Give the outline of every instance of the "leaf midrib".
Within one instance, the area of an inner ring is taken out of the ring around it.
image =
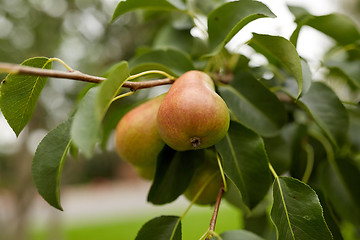
[[[242,173],[240,167],[238,163],[238,161],[233,145],[229,136],[229,134],[226,135],[226,141],[227,139],[230,149],[232,157],[233,155],[234,162],[238,173],[239,179],[240,177],[241,184],[244,190],[246,191],[246,184],[245,186],[244,181]]]
[[[293,238],[295,240],[295,236],[293,231],[292,228],[290,219],[289,214],[287,209],[285,200],[281,185],[280,180],[280,179],[277,175],[276,180],[279,187],[279,190],[281,198],[284,208],[284,209],[286,216],[290,231]]]
[[[42,76],[37,76],[39,77],[36,77],[35,83],[31,90],[31,92],[29,96],[25,105],[24,110],[21,116],[20,125],[19,123],[20,127],[23,125],[25,115],[27,111],[30,101],[34,95],[33,92],[34,94],[35,89],[38,84],[39,80],[41,77]],[[43,69],[47,66],[46,65],[50,63],[52,61],[47,60],[44,65],[43,65],[41,69]]]

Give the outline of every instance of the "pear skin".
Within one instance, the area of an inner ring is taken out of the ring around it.
[[[157,158],[158,155],[165,145],[164,141],[160,137],[157,130],[156,121],[157,113],[160,105],[164,98],[165,94],[163,94],[140,105],[128,112],[119,122],[116,128],[115,144],[118,155],[124,160],[132,164],[137,168],[143,169],[147,168],[152,169],[155,167]],[[148,179],[152,177],[147,174]]]
[[[157,125],[159,133],[166,144],[178,151],[183,151],[207,148],[219,142],[226,134],[228,130],[230,121],[229,111],[226,104],[220,96],[214,91],[214,83],[208,75],[200,71],[189,71],[177,79],[170,88],[159,109],[157,119]]]
[[[143,179],[147,180],[151,180],[154,179],[156,168],[156,164],[152,165],[154,166],[139,167],[135,167],[135,170],[139,176]]]

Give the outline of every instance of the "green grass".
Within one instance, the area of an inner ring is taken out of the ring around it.
[[[138,231],[144,223],[153,218],[164,214],[165,213],[153,214],[146,213],[141,216],[127,220],[123,218],[106,222],[102,221],[96,224],[95,223],[87,224],[81,223],[77,225],[67,226],[60,229],[58,235],[63,237],[53,236],[55,235],[53,230],[41,229],[31,231],[30,238],[32,240],[47,240],[57,238],[55,239],[76,240],[134,240]],[[196,207],[191,209],[182,221],[182,231],[184,240],[196,240],[200,238],[207,229],[212,215],[212,208],[208,207]],[[241,227],[241,216],[238,210],[224,203],[220,208],[219,214],[216,227],[216,231],[220,233],[227,230],[232,230]],[[169,215],[173,215],[173,213],[169,213]]]

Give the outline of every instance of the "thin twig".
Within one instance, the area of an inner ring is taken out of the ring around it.
[[[22,74],[27,75],[43,76],[47,77],[62,78],[76,80],[93,83],[100,83],[107,79],[106,78],[85,74],[79,71],[70,71],[66,72],[57,70],[45,69],[38,68],[20,65],[15,64],[3,63],[0,62],[0,73]],[[136,82],[126,81],[123,85],[123,87],[129,88],[133,91],[140,89],[153,87],[163,85],[172,84],[174,80],[172,79],[167,78],[163,79],[153,80],[141,82]]]
[[[216,201],[214,208],[214,210],[210,223],[209,231],[211,232],[215,231],[215,227],[217,218],[220,205],[221,201],[224,191],[224,183],[222,182],[220,187]],[[211,234],[204,240],[209,240],[212,236],[212,234]]]

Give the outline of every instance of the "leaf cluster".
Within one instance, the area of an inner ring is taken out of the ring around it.
[[[344,224],[350,224],[355,239],[360,223],[360,192],[357,184],[360,180],[359,150],[360,118],[359,100],[360,72],[360,33],[355,23],[346,16],[334,13],[329,15],[316,16],[299,7],[289,6],[297,26],[290,38],[254,33],[251,39],[245,43],[267,59],[267,63],[256,67],[249,65],[250,57],[228,50],[227,45],[247,24],[260,18],[275,18],[275,14],[263,3],[251,0],[233,1],[211,1],[217,4],[207,4],[201,1],[159,0],[128,0],[120,2],[114,12],[113,21],[133,10],[142,10],[142,16],[159,25],[151,46],[139,47],[137,54],[130,59],[117,64],[110,70],[106,80],[97,86],[91,85],[71,117],[48,134],[39,145],[34,157],[32,173],[39,192],[52,206],[61,209],[59,190],[61,171],[70,147],[78,148],[86,157],[92,157],[96,143],[106,143],[109,134],[121,116],[138,103],[133,103],[119,111],[113,108],[113,99],[125,90],[121,87],[132,75],[147,71],[159,70],[176,77],[192,69],[202,70],[214,78],[217,91],[225,101],[231,114],[230,128],[224,139],[215,145],[229,186],[225,199],[243,211],[245,220],[250,219],[255,210],[267,216],[255,223],[268,228],[260,230],[248,229],[225,232],[213,238],[220,239],[281,239],[314,240],[344,239]],[[35,108],[37,100],[46,81],[44,77],[9,74],[1,84],[0,93],[0,109],[17,136],[30,120]],[[148,201],[157,204],[165,204],[173,201],[184,192],[197,164],[187,161],[186,153],[177,153],[166,146],[158,158],[156,177],[149,192]],[[296,46],[303,26],[311,27],[334,39],[335,44],[323,58],[321,67],[325,74],[315,81],[308,62],[297,53]],[[181,221],[183,216],[161,216],[151,220],[142,227],[136,239],[181,239]],[[26,60],[23,65],[41,68],[52,68],[48,58],[40,57]],[[184,156],[176,159],[182,162],[170,161],[176,153]],[[158,78],[159,74],[155,72],[144,79]],[[193,29],[200,30],[202,37],[194,36]],[[272,196],[271,205],[267,204],[268,195]],[[272,209],[269,215],[268,206]]]

